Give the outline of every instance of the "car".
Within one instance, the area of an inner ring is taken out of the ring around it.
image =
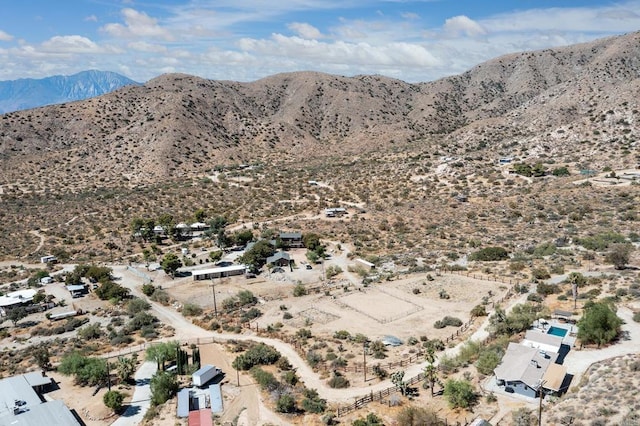
[[[309,264],[307,264],[306,267],[307,270],[309,270],[313,269],[311,265]]]

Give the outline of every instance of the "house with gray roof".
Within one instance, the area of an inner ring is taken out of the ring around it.
[[[50,378],[39,372],[34,372],[10,377],[0,380],[0,425],[35,426],[47,425],[52,426],[79,426],[83,424],[63,402],[58,400],[48,401],[44,399],[43,394],[52,383]]]
[[[304,246],[302,238],[302,234],[299,232],[280,232],[279,237],[283,248],[303,248]]]
[[[270,266],[279,266],[283,267],[285,266],[289,266],[291,259],[289,254],[285,252],[279,251],[274,254],[266,259],[266,264]]]

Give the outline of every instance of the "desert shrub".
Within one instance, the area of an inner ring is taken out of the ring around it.
[[[470,313],[471,317],[480,317],[487,316],[487,314],[486,309],[484,305],[476,305],[471,311]]]
[[[305,389],[303,395],[304,393],[304,398],[301,403],[304,411],[318,414],[322,413],[326,410],[327,404],[327,400],[320,398],[318,392],[314,389]]]
[[[242,370],[248,370],[257,365],[268,365],[276,363],[280,357],[280,353],[274,348],[263,343],[259,343],[252,346],[244,353],[239,356],[233,361],[232,365],[235,369]]]
[[[272,391],[278,388],[280,384],[273,374],[264,370],[257,366],[253,366],[250,371],[251,375],[261,388],[262,389],[268,391]]]
[[[534,268],[531,273],[532,273],[532,279],[536,281],[541,280],[549,279],[551,276],[546,268]]]
[[[189,303],[185,303],[182,308],[182,315],[187,317],[190,316],[197,316],[202,314],[203,313],[203,309],[199,306],[195,304]]]
[[[321,354],[315,351],[311,350],[307,352],[306,359],[308,363],[311,367],[316,367],[323,359]]]
[[[300,297],[306,295],[307,295],[307,291],[304,285],[303,284],[299,284],[294,287],[293,294],[294,297]]]
[[[540,303],[541,302],[544,300],[543,296],[540,296],[542,295],[532,293],[527,296],[527,301]]]
[[[133,316],[140,312],[146,311],[151,308],[150,304],[146,301],[136,297],[134,297],[127,302],[126,307],[127,313],[129,316]]]
[[[334,371],[333,376],[332,378],[328,380],[327,384],[332,388],[346,388],[350,386],[350,382],[341,373],[337,371]]]
[[[492,374],[495,369],[501,361],[503,354],[494,350],[483,350],[478,357],[475,363],[477,370],[482,374],[487,376]]]
[[[95,323],[90,325],[89,325],[78,330],[78,336],[85,340],[91,340],[96,339],[102,336],[102,332],[101,327],[99,323]]]
[[[439,320],[434,323],[434,328],[439,329],[449,326],[459,327],[464,323],[458,318],[449,316],[445,316],[442,320]]]
[[[164,290],[156,288],[156,289],[150,297],[151,300],[160,303],[165,306],[169,304],[171,300],[171,299],[168,293]]]
[[[284,312],[283,317],[284,321],[285,320],[293,318],[293,315],[292,314],[288,312]]]
[[[445,426],[445,421],[439,418],[435,412],[424,407],[409,406],[401,410],[396,417],[397,426],[416,426],[420,425],[439,426]]]
[[[496,261],[503,260],[508,258],[508,254],[507,250],[501,247],[487,247],[477,251],[473,253],[469,256],[469,260],[476,261]]]
[[[154,285],[150,284],[143,284],[142,289],[143,294],[144,294],[149,297],[152,296],[156,289],[156,288]]]
[[[350,338],[351,336],[349,332],[345,330],[339,330],[334,333],[333,337],[340,340],[345,340]]]
[[[280,396],[277,401],[276,406],[276,411],[282,413],[292,413],[297,410],[296,405],[295,399],[291,394],[285,393]]]
[[[120,392],[114,390],[110,390],[104,394],[103,399],[104,405],[110,408],[115,412],[119,412],[122,408],[122,404],[124,400],[124,395]]]
[[[559,293],[561,290],[559,286],[555,284],[549,284],[541,282],[537,284],[537,290],[536,288],[537,293],[544,296],[556,293]]]
[[[477,395],[474,390],[472,384],[466,380],[460,380],[450,379],[445,384],[444,391],[444,395],[452,409],[459,408],[469,408],[477,401]]]
[[[289,370],[291,371],[285,371],[281,376],[282,380],[286,383],[291,386],[295,386],[299,381],[299,379],[295,371]]]

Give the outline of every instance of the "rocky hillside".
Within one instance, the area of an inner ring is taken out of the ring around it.
[[[187,75],[163,75],[139,87],[131,86],[94,99],[6,114],[0,117],[0,153],[5,183],[45,169],[67,170],[108,181],[123,176],[137,183],[164,177],[177,177],[224,163],[239,163],[267,159],[295,159],[360,153],[406,143],[438,143],[457,155],[478,151],[481,155],[554,155],[567,162],[567,157],[597,152],[599,145],[629,150],[635,147],[638,90],[640,82],[640,32],[564,48],[508,55],[479,65],[461,75],[427,83],[413,84],[378,76],[342,77],[308,72],[277,75],[249,83],[207,80]]]

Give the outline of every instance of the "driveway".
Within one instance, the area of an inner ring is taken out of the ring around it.
[[[150,380],[157,370],[157,364],[154,362],[144,362],[140,367],[134,376],[135,382],[134,394],[131,402],[124,412],[111,426],[135,426],[141,423],[146,412],[150,405],[151,392],[150,387]]]

